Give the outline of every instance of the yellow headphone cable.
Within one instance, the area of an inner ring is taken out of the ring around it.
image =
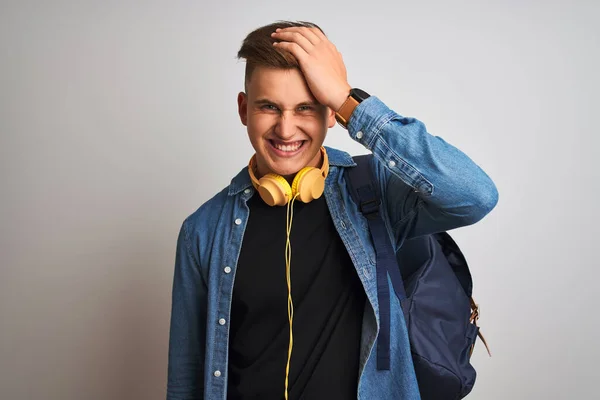
[[[292,297],[291,286],[291,247],[290,236],[292,227],[293,215],[293,206],[298,194],[297,194],[287,203],[286,224],[286,229],[287,233],[285,254],[286,260],[286,274],[288,290],[288,308],[289,330],[289,342],[288,355],[286,367],[285,386],[285,391],[284,396],[285,400],[288,400],[288,387],[290,363],[291,359],[293,343],[293,314],[294,314]]]

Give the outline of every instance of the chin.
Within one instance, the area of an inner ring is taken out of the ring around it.
[[[289,178],[287,177],[292,177],[300,171],[305,165],[305,163],[297,163],[299,164],[291,165],[278,165],[274,166],[271,170],[275,173],[284,177]]]
[[[288,178],[292,177],[296,174],[303,168],[312,164],[314,159],[320,154],[320,147],[314,148],[306,148],[300,153],[295,156],[292,156],[288,158],[284,157],[279,157],[275,154],[269,148],[263,149],[261,157],[263,160],[263,165],[268,170],[264,173],[274,173],[282,176]]]

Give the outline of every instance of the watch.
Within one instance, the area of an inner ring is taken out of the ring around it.
[[[336,113],[336,119],[339,124],[346,129],[351,116],[354,110],[361,102],[370,97],[370,95],[364,91],[360,89],[356,88],[352,88],[347,99]]]

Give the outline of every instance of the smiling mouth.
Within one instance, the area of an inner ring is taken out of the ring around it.
[[[270,145],[281,152],[292,153],[298,151],[304,144],[306,141],[303,140],[287,143],[278,142],[273,140],[269,140]]]

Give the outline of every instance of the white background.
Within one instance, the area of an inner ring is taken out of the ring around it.
[[[595,1],[342,1],[143,1],[69,1],[2,1],[0,11],[0,228],[0,398],[10,400],[164,399],[165,395],[170,299],[176,237],[182,220],[220,189],[245,165],[253,152],[236,112],[236,94],[242,89],[244,64],[234,58],[244,36],[254,29],[279,19],[310,20],[320,25],[344,55],[351,85],[363,88],[401,114],[421,119],[432,133],[461,148],[493,178],[501,194],[498,206],[481,223],[452,232],[469,260],[475,284],[475,298],[482,306],[481,328],[493,349],[490,359],[479,342],[473,361],[479,375],[470,399],[595,399],[599,379],[598,256],[599,134],[596,121],[600,103],[599,2]],[[338,126],[330,131],[325,144],[357,154],[366,152]]]

